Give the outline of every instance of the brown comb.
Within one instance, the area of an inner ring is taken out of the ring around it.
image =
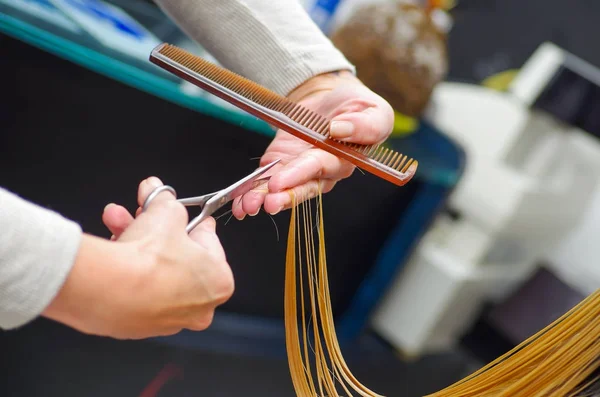
[[[254,82],[170,44],[162,43],[151,52],[150,61],[166,70],[265,121],[317,147],[352,163],[358,167],[397,185],[402,186],[411,180],[417,169],[418,162],[391,149],[378,145],[363,145],[339,141],[329,137],[330,120]]]

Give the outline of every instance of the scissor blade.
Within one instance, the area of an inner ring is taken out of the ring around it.
[[[229,187],[217,192],[212,198],[210,198],[199,215],[189,223],[186,229],[188,233],[209,216],[211,216],[220,208],[237,197],[242,195],[257,187],[259,185],[268,181],[271,177],[259,178],[280,161],[279,159],[258,169],[249,175]]]
[[[279,159],[267,165],[256,170],[252,173],[229,187],[223,190],[224,195],[220,202],[224,204],[254,189],[264,183],[268,181],[270,177],[259,178],[280,161]]]

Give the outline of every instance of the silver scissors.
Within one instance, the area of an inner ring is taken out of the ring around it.
[[[185,232],[189,233],[200,223],[228,203],[238,197],[250,191],[265,182],[269,180],[269,177],[263,178],[259,178],[281,160],[278,159],[265,166],[259,168],[252,173],[230,186],[216,192],[200,196],[180,199],[176,200],[186,206],[197,206],[202,207],[201,213],[188,224]],[[164,191],[168,191],[177,197],[175,189],[167,185],[163,185],[153,190],[146,199],[142,207],[142,212],[146,211],[150,203],[154,200],[157,195]]]

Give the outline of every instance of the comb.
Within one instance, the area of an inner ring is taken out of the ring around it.
[[[363,145],[335,140],[328,135],[331,120],[268,89],[250,80],[168,43],[163,43],[152,50],[149,61],[266,122],[287,132],[315,146],[349,162],[362,169],[399,186],[403,186],[411,180],[416,171],[418,165],[417,161],[379,144],[371,145]]]

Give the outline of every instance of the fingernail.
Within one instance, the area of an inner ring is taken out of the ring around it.
[[[152,187],[158,187],[163,185],[162,181],[158,178],[153,176],[148,178],[147,181]]]
[[[117,204],[111,203],[110,203],[106,205],[104,209],[104,212],[108,210],[110,208],[116,205]]]
[[[249,214],[251,216],[255,216],[260,212],[260,208],[258,208],[255,213]]]
[[[244,218],[245,220],[246,214],[244,213],[241,218],[238,218],[239,221],[242,221]]]
[[[282,211],[283,210],[283,206],[281,206],[275,211],[270,213],[270,215],[275,215]]]
[[[347,138],[353,135],[354,130],[354,126],[351,122],[345,121],[332,121],[330,128],[330,133],[333,137],[338,138]]]

